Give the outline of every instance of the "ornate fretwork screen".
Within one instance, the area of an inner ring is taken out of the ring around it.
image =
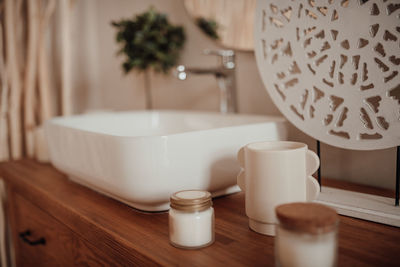
[[[394,147],[400,144],[400,1],[370,0],[295,0],[259,0],[257,4],[255,32],[255,49],[258,67],[264,83],[269,94],[281,111],[295,126],[316,139],[331,145],[349,149],[368,150]]]

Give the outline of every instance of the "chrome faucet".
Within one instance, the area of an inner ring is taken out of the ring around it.
[[[233,50],[207,50],[202,51],[206,55],[215,55],[219,57],[219,63],[217,67],[211,68],[205,68],[187,67],[183,65],[177,66],[176,71],[176,75],[179,80],[186,80],[189,73],[201,75],[207,74],[211,74],[215,76],[217,80],[218,85],[220,92],[220,113],[237,113],[236,87],[235,74],[235,54]]]

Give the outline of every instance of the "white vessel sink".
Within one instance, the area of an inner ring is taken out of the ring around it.
[[[177,111],[140,111],[138,112],[111,112],[55,118],[46,122],[46,131],[51,161],[56,168],[67,173],[72,180],[119,200],[137,209],[148,211],[160,211],[169,209],[169,198],[172,193],[186,189],[196,189],[207,190],[217,196],[240,191],[236,185],[236,178],[239,168],[236,158],[237,151],[244,145],[251,142],[265,140],[285,140],[287,136],[285,119],[281,117],[246,115],[223,115],[218,113]]]

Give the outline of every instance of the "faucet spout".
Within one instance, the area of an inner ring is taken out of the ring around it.
[[[204,53],[208,55],[216,55],[221,57],[220,63],[218,67],[205,68],[193,67],[187,67],[183,65],[179,65],[176,69],[175,74],[179,80],[185,81],[189,73],[199,75],[213,75],[216,77],[219,90],[220,90],[220,113],[237,113],[236,91],[235,74],[235,62],[234,51],[230,50],[223,50],[215,51],[205,50]]]
[[[188,75],[186,74],[190,73],[198,75],[207,75],[209,74],[214,75],[217,77],[222,77],[227,76],[224,69],[220,68],[201,68],[191,67],[187,67],[183,65],[179,65],[176,70],[178,79],[183,80],[185,80],[186,79]]]

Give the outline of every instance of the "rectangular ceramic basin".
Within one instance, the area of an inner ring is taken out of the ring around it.
[[[169,198],[172,193],[186,189],[198,189],[211,191],[214,196],[232,193],[239,190],[236,184],[236,176],[239,170],[236,155],[239,149],[247,143],[264,140],[285,140],[287,136],[285,119],[281,117],[246,115],[223,115],[218,113],[177,111],[139,111],[137,112],[111,112],[55,118],[46,122],[46,130],[51,162],[55,167],[69,175],[70,179],[123,202],[137,209],[148,211],[160,211],[169,209]]]

